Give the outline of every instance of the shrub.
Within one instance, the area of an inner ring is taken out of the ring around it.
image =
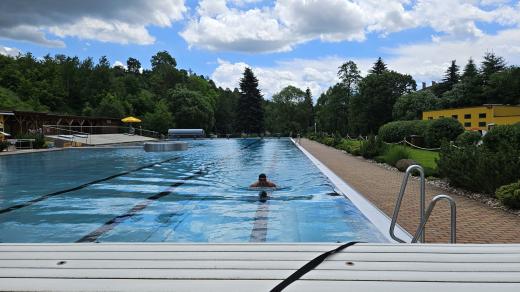
[[[365,158],[373,158],[383,153],[385,148],[385,146],[382,141],[381,139],[377,139],[376,137],[372,135],[373,136],[369,136],[368,140],[362,143],[359,149],[361,155]]]
[[[354,140],[342,139],[341,142],[336,145],[336,148],[343,150],[349,153],[353,154],[353,152],[359,151],[360,146],[361,142]]]
[[[441,149],[439,159],[437,163],[440,175],[444,176],[455,186],[482,193],[493,194],[498,187],[514,182],[520,179],[520,149],[506,144],[498,151],[492,151],[486,147],[468,146],[459,149],[444,143]]]
[[[482,136],[481,136],[480,132],[476,131],[465,131],[456,138],[455,143],[458,146],[465,147],[463,146],[477,145],[479,141],[480,141]]]
[[[396,166],[396,163],[400,160],[406,159],[410,158],[410,153],[405,147],[401,146],[392,146],[390,147],[389,147],[384,156],[385,162],[393,166]]]
[[[422,120],[415,120],[411,121],[397,121],[388,123],[379,128],[378,137],[382,139],[385,142],[390,143],[394,143],[404,140],[402,139],[411,135],[417,135],[424,136],[429,125],[432,121]]]
[[[418,164],[415,160],[409,159],[400,159],[395,163],[395,167],[400,171],[402,172],[406,171],[407,168],[412,165],[416,165]]]
[[[429,147],[440,147],[442,140],[454,141],[460,134],[464,132],[464,128],[458,121],[451,118],[440,118],[432,121],[428,127],[426,131],[425,139]]]
[[[520,208],[520,181],[517,182],[502,186],[496,191],[496,197],[505,205],[512,208]]]
[[[483,139],[483,142],[485,146],[494,151],[498,150],[504,145],[510,145],[517,148],[520,148],[520,124],[513,125],[506,125],[496,126],[485,135]]]
[[[323,137],[320,142],[328,146],[334,146],[335,144],[335,139],[332,137]]]
[[[1,152],[8,148],[10,144],[8,143],[10,142],[4,141],[0,141],[0,152]]]

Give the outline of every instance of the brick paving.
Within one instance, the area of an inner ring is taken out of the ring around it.
[[[351,156],[338,150],[307,139],[301,139],[301,145],[357,191],[363,195],[389,216],[391,217],[404,173],[391,171],[368,161],[360,157]],[[457,204],[457,243],[520,243],[520,217],[500,210],[491,208],[479,202],[468,198],[444,191],[434,186],[426,184],[427,205],[433,196],[442,193],[452,196]],[[413,234],[417,228],[419,207],[419,184],[417,180],[410,178],[407,190],[402,203],[398,223],[410,233]],[[438,203],[427,225],[426,234],[426,241],[444,243],[449,241],[449,208],[447,203],[443,201]]]

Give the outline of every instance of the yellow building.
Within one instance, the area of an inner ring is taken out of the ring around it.
[[[445,109],[441,110],[427,111],[423,112],[423,120],[429,120],[441,118],[453,118],[459,121],[463,125],[466,130],[479,130],[486,131],[491,127],[495,125],[506,125],[518,123],[520,122],[520,106],[499,105],[491,104],[485,104],[487,105],[462,108]]]

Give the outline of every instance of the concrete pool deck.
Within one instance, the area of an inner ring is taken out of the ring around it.
[[[390,171],[381,167],[362,158],[346,154],[341,151],[307,139],[301,139],[300,145],[314,156],[352,187],[364,196],[387,215],[391,217],[400,185],[402,181],[403,173]],[[514,215],[501,210],[491,208],[481,203],[427,184],[426,188],[427,202],[434,196],[441,193],[452,196],[457,201],[457,243],[520,243],[520,216]],[[410,179],[399,215],[398,223],[410,233],[414,233],[418,223],[418,212],[419,200],[418,196],[419,184],[417,180]],[[442,202],[434,211],[427,226],[426,233],[426,242],[446,243],[449,239],[449,207]]]

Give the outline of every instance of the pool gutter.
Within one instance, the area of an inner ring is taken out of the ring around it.
[[[361,194],[349,185],[342,179],[315,157],[293,139],[290,138],[294,145],[308,157],[316,166],[334,185],[340,192],[343,195],[353,203],[374,226],[391,242],[397,242],[390,237],[389,231],[391,220],[387,215]],[[412,237],[406,230],[397,224],[395,230],[396,235],[400,238],[411,241]]]

